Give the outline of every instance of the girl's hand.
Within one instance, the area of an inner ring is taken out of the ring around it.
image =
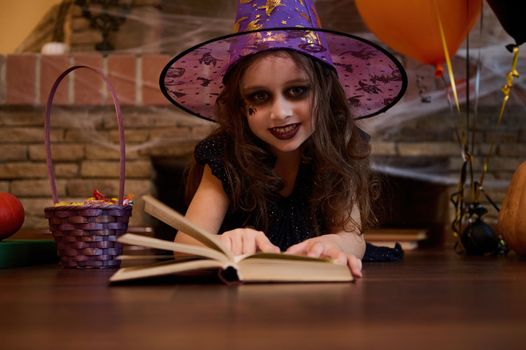
[[[250,228],[240,228],[225,232],[219,236],[222,242],[236,255],[253,254],[257,251],[266,252],[279,253],[280,251],[279,247],[273,245],[264,233]]]
[[[362,277],[362,263],[360,259],[353,255],[346,255],[337,244],[320,236],[320,237],[311,238],[292,246],[287,249],[286,253],[309,256],[310,257],[318,257],[332,259],[335,263],[348,266],[353,276],[358,278]]]

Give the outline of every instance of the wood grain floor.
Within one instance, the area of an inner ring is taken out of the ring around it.
[[[0,349],[7,349],[234,349],[359,349],[467,349],[526,349],[526,259],[515,256],[501,257],[464,257],[456,255],[449,249],[408,253],[404,261],[397,263],[369,263],[364,266],[364,278],[352,284],[265,284],[226,286],[220,284],[171,280],[160,282],[108,287],[107,280],[113,271],[68,270],[52,265],[0,270]]]

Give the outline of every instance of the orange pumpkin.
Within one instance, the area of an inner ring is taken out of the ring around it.
[[[521,255],[526,255],[526,160],[517,168],[513,176],[499,214],[498,227],[499,232],[510,249]]]

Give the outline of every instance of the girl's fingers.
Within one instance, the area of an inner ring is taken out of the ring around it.
[[[234,255],[254,254],[259,250],[263,252],[274,252],[279,254],[280,250],[277,246],[273,245],[263,232],[254,230],[250,228],[243,229],[237,229],[223,233],[220,238]]]
[[[232,230],[234,231],[229,231],[224,233],[221,235],[222,239],[228,240],[229,244],[228,247],[231,252],[235,255],[239,255],[242,254],[243,245],[241,236],[237,230]]]
[[[307,241],[303,241],[303,242],[290,246],[286,251],[286,253],[295,254],[300,255],[305,252],[306,247],[308,243]]]
[[[307,256],[312,257],[321,257],[324,252],[325,248],[324,244],[320,243],[315,243],[307,247]]]
[[[228,250],[232,251],[232,246],[231,241],[228,235],[223,235],[225,234],[219,236],[219,237],[222,242]]]
[[[265,252],[279,253],[280,251],[279,247],[273,245],[267,237],[263,232],[258,232],[255,237],[255,244],[260,251]]]
[[[362,270],[362,261],[356,257],[352,255],[351,255],[349,256],[348,257],[348,263],[349,269],[350,269],[353,276],[359,278],[363,277],[361,270]]]
[[[234,254],[235,255],[239,255],[243,254],[243,247],[242,236],[240,235],[233,235],[232,237],[231,235],[232,245],[232,251]]]
[[[344,253],[339,249],[335,247],[329,247],[323,252],[322,256],[331,259],[334,263],[342,265],[347,265],[348,259],[347,255]]]
[[[256,251],[256,240],[255,240],[253,235],[243,235],[242,238],[242,254],[254,254]]]

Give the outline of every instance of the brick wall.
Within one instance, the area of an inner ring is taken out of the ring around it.
[[[107,75],[118,92],[120,101],[123,106],[167,106],[168,102],[162,95],[158,87],[158,79],[160,71],[169,59],[168,55],[156,54],[146,54],[138,56],[127,54],[117,54],[106,56],[94,53],[81,53],[65,56],[49,56],[33,54],[22,54],[1,56],[0,61],[3,86],[0,96],[0,104],[16,106],[25,105],[39,106],[45,104],[51,86],[58,75],[67,68],[74,65],[88,65],[103,71]],[[61,83],[54,100],[54,104],[63,106],[84,105],[94,106],[99,105],[112,105],[112,100],[102,80],[97,76],[86,70],[79,70],[71,74]]]

